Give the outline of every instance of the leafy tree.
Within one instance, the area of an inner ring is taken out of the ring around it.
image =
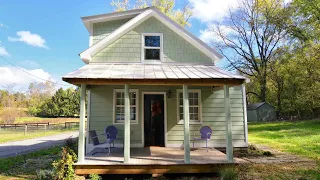
[[[255,79],[259,86],[259,91],[254,92],[261,101],[266,101],[267,87],[267,72],[270,62],[277,52],[276,50],[281,46],[281,41],[286,39],[287,22],[288,24],[291,16],[287,9],[282,0],[242,0],[238,9],[230,10],[229,14],[223,22],[215,24],[211,29],[214,37],[216,37],[216,41],[212,42],[213,44],[227,60],[231,68],[235,69],[243,74]]]
[[[165,14],[173,20],[175,21],[183,27],[192,25],[189,22],[190,17],[192,16],[192,12],[190,8],[187,5],[182,8],[182,10],[179,9],[177,10],[174,9],[175,4],[175,0],[136,0],[135,4],[131,6],[130,0],[112,0],[111,5],[115,7],[115,11],[117,12],[126,11],[132,9],[139,9],[153,6],[154,7]]]

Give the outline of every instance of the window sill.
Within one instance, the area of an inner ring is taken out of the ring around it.
[[[203,123],[200,121],[189,121],[189,124],[193,125],[191,124],[200,125]],[[184,122],[185,121],[181,120],[177,123],[180,125],[184,124]]]
[[[113,122],[113,124],[124,124],[124,121],[120,121],[122,122]],[[135,122],[130,122],[130,124],[138,124],[138,121],[133,121]]]

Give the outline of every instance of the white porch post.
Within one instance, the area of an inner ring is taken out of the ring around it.
[[[80,106],[80,114],[79,131],[78,148],[78,162],[80,163],[84,162],[85,152],[85,114],[86,112],[85,107],[86,89],[86,84],[81,84],[81,89]]]
[[[188,91],[188,87],[187,85],[183,85],[183,105],[184,129],[184,159],[185,163],[190,163],[190,140],[189,123],[189,106]]]
[[[233,153],[232,136],[232,126],[231,117],[230,108],[231,108],[230,104],[230,100],[229,87],[228,85],[224,85],[224,94],[225,112],[225,117],[226,135],[226,149],[227,161],[229,162],[233,162]]]
[[[125,98],[125,115],[124,132],[124,163],[129,163],[130,161],[130,107],[129,90],[129,86],[127,83],[125,86],[124,96]]]

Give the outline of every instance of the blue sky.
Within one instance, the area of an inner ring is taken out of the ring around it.
[[[89,39],[88,33],[81,20],[80,17],[84,16],[100,14],[112,12],[113,8],[110,4],[111,0],[77,0],[60,0],[50,1],[30,0],[26,1],[16,0],[2,0],[0,7],[0,54],[11,62],[30,73],[45,79],[50,79],[61,84],[61,77],[69,72],[81,67],[85,64],[80,60],[78,54],[87,48]],[[217,0],[177,0],[176,8],[180,8],[185,4],[190,4],[193,8],[194,16],[191,20],[192,27],[188,28],[190,32],[204,40],[208,40],[208,34],[206,30],[212,21],[221,18],[223,10],[227,4],[233,4],[236,0],[226,0],[222,3]],[[20,89],[25,90],[28,84],[33,81],[40,81],[27,74],[22,72],[0,58],[0,87],[10,83],[15,83]]]

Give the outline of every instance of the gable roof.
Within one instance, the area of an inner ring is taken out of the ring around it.
[[[83,17],[84,23],[89,22],[101,22],[111,20],[115,20],[115,18],[125,18],[134,17],[127,22],[111,33],[106,37],[97,43],[93,45],[81,53],[80,52],[80,57],[85,63],[89,63],[93,56],[115,41],[122,36],[139,25],[150,17],[154,17],[160,21],[179,35],[199,50],[209,57],[214,61],[219,61],[222,57],[221,55],[205,43],[190,33],[178,24],[171,19],[155,8],[144,8],[146,9],[135,10],[118,13],[113,13],[102,15],[93,16],[87,17]],[[91,29],[92,24],[89,23],[87,28]]]
[[[268,103],[264,102],[259,102],[261,103],[251,103],[247,105],[247,110],[255,110],[259,108],[263,105],[266,104],[273,107],[273,106]]]

